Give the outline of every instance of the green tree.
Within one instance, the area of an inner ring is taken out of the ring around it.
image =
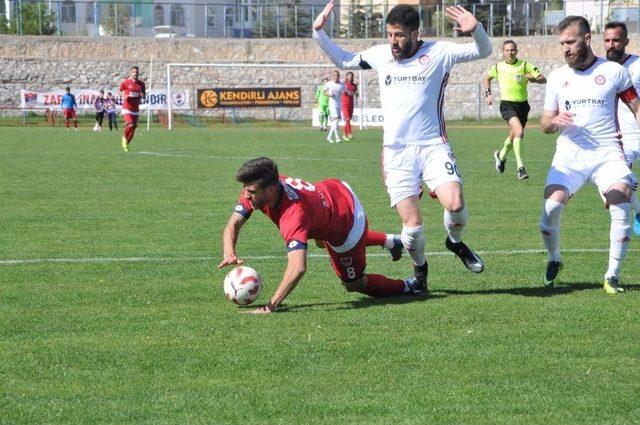
[[[55,25],[56,19],[55,12],[48,10],[46,6],[42,3],[22,2],[19,9],[15,9],[12,19],[9,22],[4,15],[0,17],[0,33],[5,34],[42,35],[51,35],[56,33],[57,29]]]

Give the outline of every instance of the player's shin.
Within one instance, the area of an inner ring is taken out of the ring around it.
[[[407,252],[416,266],[421,266],[425,264],[425,238],[423,225],[414,227],[404,226],[403,227],[401,235],[401,240]]]
[[[631,234],[630,216],[631,216],[631,203],[622,203],[615,205],[610,205],[609,210],[611,219],[610,236],[610,248],[608,269],[604,277],[618,277],[622,262],[625,257],[627,252]]]
[[[504,142],[503,148],[500,150],[499,155],[500,160],[504,160],[509,152],[511,151],[513,144],[512,140],[508,136]]]
[[[363,289],[358,291],[373,297],[385,297],[399,295],[404,293],[406,289],[405,281],[397,279],[391,279],[379,274],[365,274],[365,284]]]
[[[462,239],[461,235],[466,224],[468,217],[468,213],[467,209],[466,204],[460,212],[451,212],[444,209],[444,225],[449,237],[452,242],[457,243],[461,241]]]
[[[560,230],[560,221],[565,205],[562,203],[549,199],[545,199],[542,210],[539,228],[540,228],[543,241],[548,252],[548,257],[549,261],[561,261],[560,248],[560,240],[559,236]]]
[[[517,165],[517,168],[522,168],[523,166],[522,156],[523,152],[522,143],[522,139],[518,137],[514,137],[513,142],[513,147]]]

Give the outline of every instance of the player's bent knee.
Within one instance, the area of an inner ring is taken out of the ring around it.
[[[348,292],[358,292],[363,291],[366,285],[366,278],[367,277],[363,276],[355,280],[349,281],[344,281],[343,279],[342,283],[345,288]]]

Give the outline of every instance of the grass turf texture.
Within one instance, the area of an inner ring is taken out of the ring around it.
[[[593,187],[583,189],[564,212],[562,233],[565,267],[560,276],[562,284],[552,292],[541,288],[546,259],[537,228],[544,178],[554,150],[554,138],[530,129],[525,140],[528,181],[517,181],[512,155],[502,176],[495,172],[491,153],[504,141],[506,128],[451,128],[450,137],[463,174],[470,217],[464,240],[483,253],[487,271],[473,276],[443,247],[442,209],[435,201],[423,199],[430,267],[431,298],[372,299],[344,291],[320,250],[313,246],[307,274],[279,313],[257,317],[245,314],[223,298],[222,281],[226,271],[214,270],[221,256],[221,232],[241,190],[233,175],[243,161],[263,154],[275,158],[284,174],[313,180],[337,176],[351,183],[366,208],[372,229],[399,232],[401,223],[389,206],[379,170],[380,131],[356,132],[354,142],[330,146],[318,130],[229,128],[139,131],[128,155],[120,149],[120,133],[0,127],[0,228],[0,424],[88,423],[207,424],[325,423],[619,424],[640,423],[640,386],[639,253],[635,238],[621,276],[628,293],[608,297],[601,288],[608,250],[608,217]],[[258,303],[267,301],[285,268],[285,248],[274,225],[258,213],[243,228],[237,252],[262,274],[266,287]],[[392,264],[380,249],[372,249],[367,271],[406,278],[412,269],[408,258]]]

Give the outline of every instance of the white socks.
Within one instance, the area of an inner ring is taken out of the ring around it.
[[[631,235],[630,217],[631,215],[631,203],[621,203],[623,204],[610,205],[609,210],[611,219],[609,263],[605,277],[618,277],[622,262],[626,255]]]
[[[423,225],[415,227],[404,226],[400,235],[405,249],[413,261],[416,266],[421,266],[425,264],[425,240],[423,228]]]
[[[544,202],[539,226],[544,243],[548,253],[548,257],[549,261],[561,261],[560,248],[560,240],[559,236],[560,230],[560,219],[565,206],[564,204],[547,198]]]
[[[449,238],[453,243],[457,243],[461,241],[461,235],[464,228],[466,224],[468,216],[468,210],[467,212],[466,204],[461,211],[456,213],[447,211],[445,208],[444,213],[444,226],[448,234]]]

